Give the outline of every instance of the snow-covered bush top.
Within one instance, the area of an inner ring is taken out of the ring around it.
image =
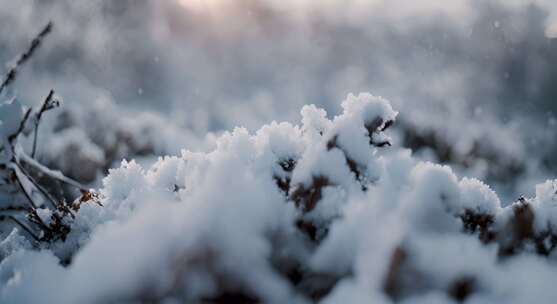
[[[475,303],[521,303],[532,301],[550,303],[557,298],[557,290],[552,286],[557,278],[554,249],[557,243],[557,181],[549,181],[536,187],[536,198],[522,198],[504,209],[497,195],[486,185],[475,179],[458,179],[449,167],[415,161],[408,150],[393,147],[386,132],[398,116],[386,100],[367,94],[349,95],[342,105],[344,112],[330,120],[324,111],[313,106],[303,107],[301,125],[272,122],[253,134],[240,127],[218,138],[214,151],[206,153],[184,151],[181,156],[163,156],[150,168],[143,168],[133,161],[124,161],[103,180],[103,187],[85,199],[99,204],[81,204],[66,239],[38,247],[18,229],[4,231],[0,244],[0,302],[5,303],[311,303],[448,303],[466,300]]]

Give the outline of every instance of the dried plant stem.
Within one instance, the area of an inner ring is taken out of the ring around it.
[[[10,220],[14,222],[22,228],[30,235],[32,236],[34,240],[38,242],[39,241],[39,237],[26,225],[22,222],[17,219],[16,217],[12,216],[8,216],[0,215],[0,221]]]
[[[9,70],[0,86],[0,94],[16,79],[18,70],[25,62],[29,60],[40,45],[42,41],[52,30],[53,26],[52,22],[48,22],[46,26],[42,30],[32,41],[26,52],[23,53],[18,59],[13,67]]]
[[[38,134],[40,122],[43,113],[51,108],[54,94],[54,90],[51,89],[49,93],[43,103],[40,110],[39,111],[36,116],[35,126],[34,133],[33,144],[32,149],[31,158],[35,158]]]
[[[56,200],[32,177],[23,167],[20,163],[16,162],[17,167],[18,167],[22,174],[26,176],[31,183],[37,188],[37,190],[51,202],[53,208],[57,208],[58,204]]]

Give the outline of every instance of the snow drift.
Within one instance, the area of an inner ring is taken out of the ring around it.
[[[497,194],[479,180],[457,177],[450,167],[416,161],[409,150],[394,147],[388,133],[398,114],[385,99],[366,94],[348,96],[342,104],[343,113],[330,119],[325,111],[312,105],[303,107],[301,125],[272,122],[251,135],[245,128],[237,128],[218,137],[215,149],[207,153],[183,151],[180,156],[164,156],[148,169],[133,161],[124,161],[104,178],[102,188],[83,196],[65,238],[38,242],[21,229],[4,227],[0,240],[0,302],[5,303],[261,303],[417,303],[484,302],[519,303],[534,300],[547,304],[557,297],[553,283],[557,278],[554,249],[557,244],[557,181],[549,181],[536,187],[536,197],[521,198],[507,207],[502,206]],[[12,124],[2,116],[2,135],[6,135]]]

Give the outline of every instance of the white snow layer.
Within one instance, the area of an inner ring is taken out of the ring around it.
[[[197,303],[450,303],[464,300],[469,303],[553,303],[557,298],[555,256],[552,250],[557,241],[557,181],[549,181],[536,187],[536,198],[522,198],[510,207],[502,208],[497,194],[479,180],[457,177],[449,167],[414,161],[409,150],[382,145],[390,140],[384,132],[397,115],[385,99],[367,94],[349,95],[342,105],[344,113],[329,120],[324,110],[311,105],[301,109],[302,125],[272,122],[253,134],[240,127],[219,137],[214,150],[207,153],[183,151],[180,156],[164,156],[149,168],[125,161],[105,177],[97,203],[83,203],[65,243],[34,246],[15,229],[0,239],[0,303],[136,303],[153,301]],[[2,117],[2,135],[13,129],[12,117]],[[99,154],[95,149],[88,153]]]

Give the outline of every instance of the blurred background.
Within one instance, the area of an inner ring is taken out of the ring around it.
[[[555,175],[557,167],[557,38],[557,2],[550,0],[453,0],[449,1],[359,0],[121,0],[117,1],[83,0],[0,0],[0,71],[5,73],[32,39],[50,19],[55,27],[30,63],[23,68],[16,83],[2,98],[14,96],[28,106],[39,105],[52,87],[63,101],[63,107],[45,116],[45,127],[41,126],[38,155],[41,161],[93,186],[105,172],[125,157],[147,162],[157,155],[180,153],[180,149],[203,150],[211,148],[214,136],[235,126],[243,126],[253,131],[272,120],[298,122],[301,105],[313,103],[326,109],[331,117],[339,113],[340,103],[348,93],[368,92],[388,98],[400,113],[393,136],[396,145],[412,148],[417,158],[449,164],[461,175],[480,178],[496,189],[506,203],[534,192],[533,185]]]

